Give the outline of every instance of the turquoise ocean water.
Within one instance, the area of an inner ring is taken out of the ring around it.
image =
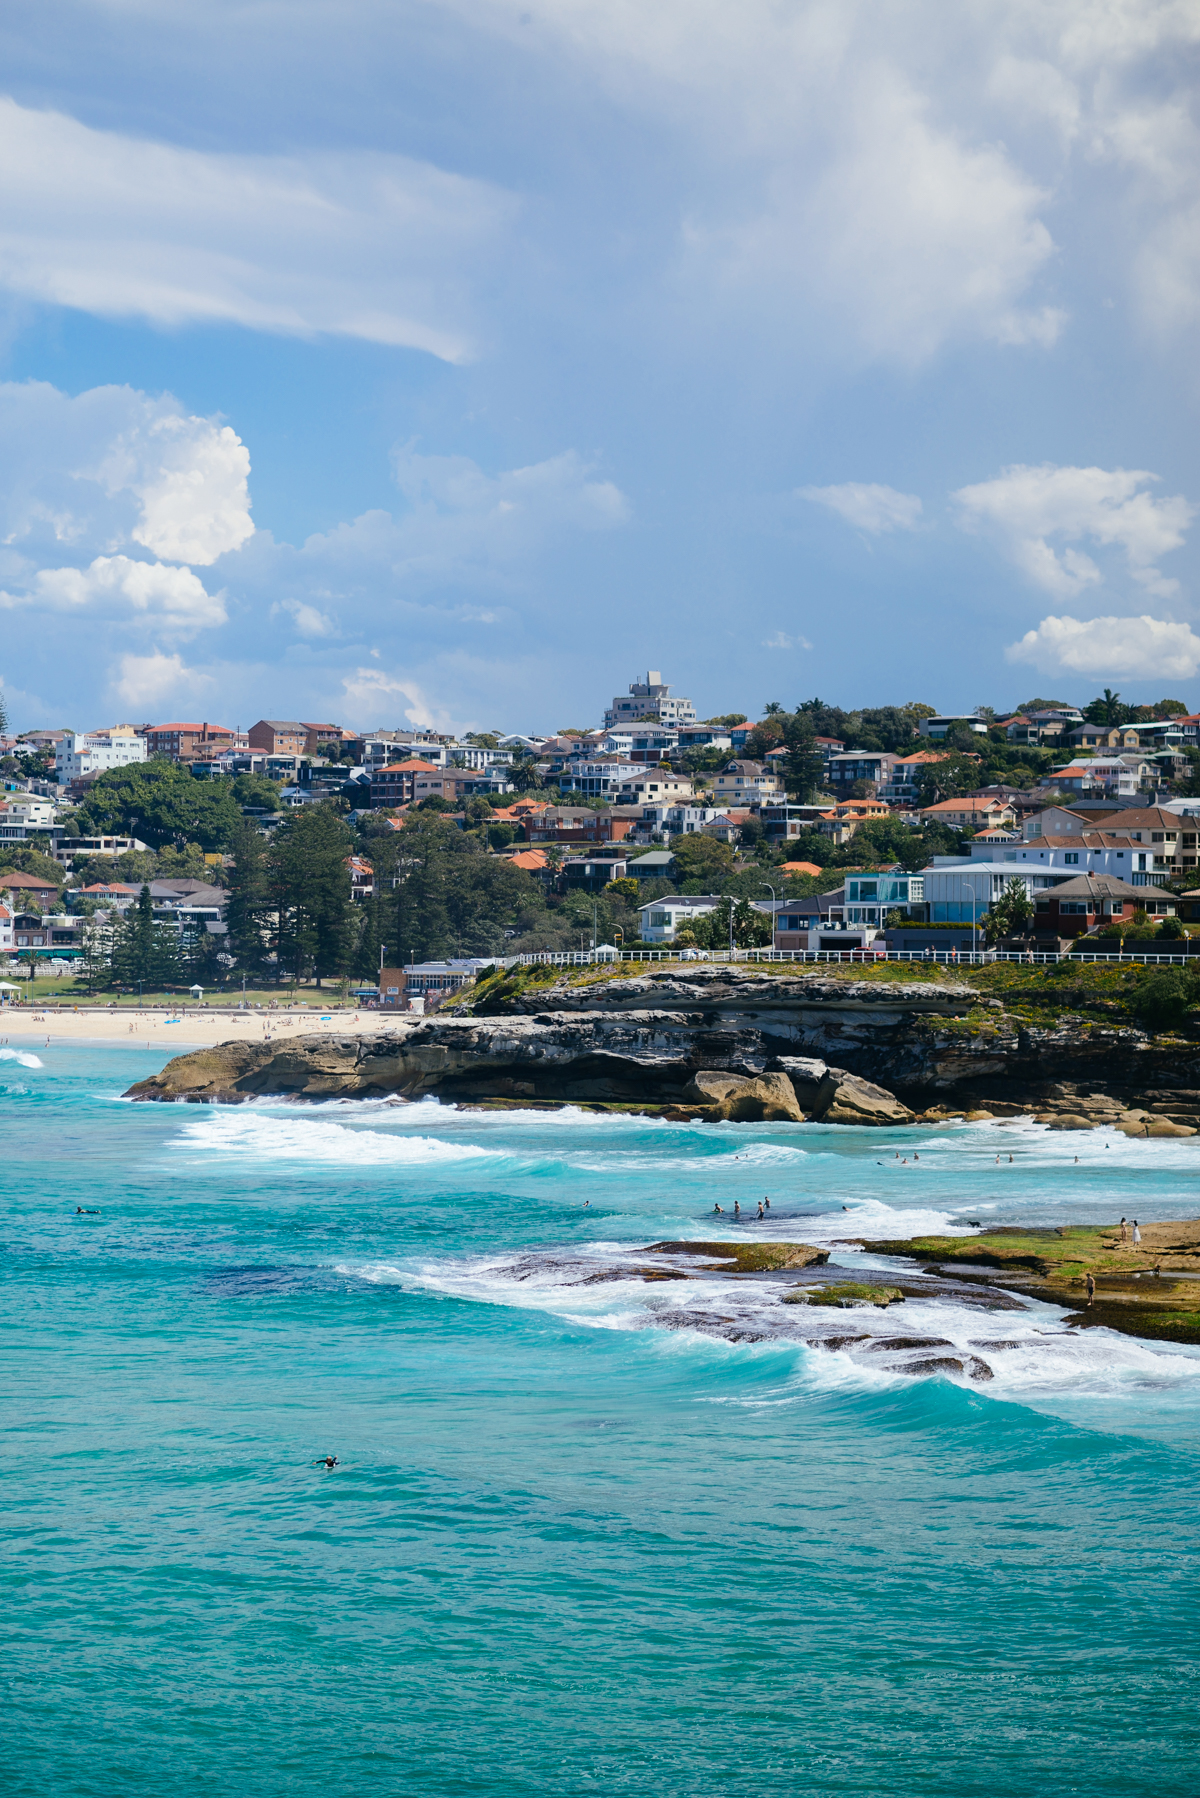
[[[902,1377],[872,1355],[724,1338],[671,1323],[683,1289],[622,1281],[580,1286],[578,1266],[659,1238],[713,1235],[712,1204],[772,1197],[771,1235],[835,1244],[843,1231],[887,1236],[966,1217],[998,1221],[1200,1216],[1200,1146],[1002,1125],[898,1133],[770,1126],[685,1126],[571,1114],[472,1114],[380,1104],[214,1108],[128,1105],[119,1093],[161,1060],[141,1049],[62,1045],[0,1056],[5,1383],[2,1787],[13,1798],[198,1798],[216,1788],[247,1798],[329,1787],[345,1794],[870,1794],[872,1798],[1193,1793],[1200,1788],[1196,1691],[1200,1352],[1063,1329],[1051,1307],[993,1316],[907,1304],[902,1324],[967,1342],[1003,1338],[987,1388]],[[687,1307],[752,1321],[762,1285],[709,1289],[689,1283]],[[330,1475],[310,1464],[328,1450],[343,1463]]]

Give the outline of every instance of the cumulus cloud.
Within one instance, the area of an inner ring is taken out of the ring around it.
[[[186,414],[171,395],[152,397],[128,387],[104,386],[71,397],[45,382],[0,383],[0,535],[6,544],[37,562],[50,545],[95,552],[136,544],[164,559],[205,565],[245,543],[253,533],[248,486],[248,449],[228,425]]]
[[[115,698],[123,704],[136,710],[159,708],[178,691],[186,691],[190,697],[212,688],[212,678],[185,665],[179,653],[165,654],[160,650],[145,655],[127,654],[120,658],[111,686]]]
[[[1049,616],[1006,651],[1008,661],[1029,663],[1045,671],[1061,671],[1121,679],[1191,678],[1200,666],[1200,639],[1188,624],[1147,617],[1099,617],[1083,621],[1067,615]]]
[[[404,156],[364,151],[285,157],[199,152],[92,129],[61,113],[30,110],[6,98],[0,107],[0,284],[15,294],[109,317],[139,317],[163,325],[230,323],[285,334],[331,333],[424,350],[452,362],[466,357],[472,336],[464,283],[514,215],[513,201],[486,182],[452,175]]]
[[[176,636],[185,637],[228,621],[222,592],[211,596],[191,569],[138,561],[121,555],[97,558],[86,568],[63,567],[37,571],[31,590],[19,596],[0,591],[0,607],[10,610],[37,605],[41,610],[124,620],[141,617]]]
[[[813,503],[825,506],[859,529],[874,534],[900,529],[916,530],[922,510],[920,497],[903,493],[887,485],[866,483],[847,483],[822,487],[810,486],[799,489],[799,496]]]
[[[1069,546],[1083,541],[1123,550],[1131,577],[1152,594],[1167,597],[1178,590],[1178,581],[1162,575],[1156,564],[1162,555],[1181,546],[1196,508],[1181,496],[1157,499],[1144,489],[1160,478],[1146,471],[1043,465],[1006,467],[997,479],[962,488],[954,494],[964,529],[991,531],[1030,580],[1058,598],[1069,598],[1104,578],[1099,567],[1086,552]],[[1068,547],[1057,551],[1048,540],[1060,537]]]

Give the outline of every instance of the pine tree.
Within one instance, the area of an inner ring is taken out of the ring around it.
[[[116,983],[153,990],[159,990],[178,983],[182,970],[181,944],[178,931],[173,925],[155,923],[149,885],[143,884],[136,905],[122,922],[114,927],[112,955],[113,976]]]
[[[231,845],[235,865],[229,874],[228,895],[225,908],[226,943],[240,970],[251,976],[261,976],[266,966],[267,954],[265,931],[270,902],[270,887],[265,843],[258,829],[245,818],[235,830]]]
[[[348,829],[327,805],[309,807],[291,817],[277,832],[268,857],[272,897],[277,914],[277,942],[280,965],[288,967],[298,980],[311,967],[319,987],[324,977],[339,977],[348,969],[354,942],[348,861],[354,842]]]

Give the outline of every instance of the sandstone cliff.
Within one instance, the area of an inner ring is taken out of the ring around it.
[[[475,1006],[429,1018],[400,1017],[387,1035],[295,1038],[285,1043],[230,1043],[184,1056],[130,1090],[132,1098],[234,1102],[263,1093],[313,1099],[335,1096],[436,1096],[448,1102],[621,1105],[718,1118],[896,1124],[920,1115],[1010,1115],[1025,1111],[1070,1128],[1107,1120],[1137,1134],[1191,1133],[1200,1122],[1200,1046],[1158,1043],[1136,1028],[1066,1023],[1038,1026],[1010,1016],[999,1002],[953,981],[876,981],[819,974],[784,977],[751,969],[669,969],[659,974],[577,983],[567,977],[529,992],[499,979],[482,990]]]

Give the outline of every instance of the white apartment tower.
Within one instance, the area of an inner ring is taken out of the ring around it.
[[[661,672],[650,670],[644,682],[636,679],[630,684],[628,697],[617,696],[604,716],[604,728],[627,725],[645,717],[652,717],[662,725],[677,727],[697,722],[695,709],[691,699],[670,697],[670,687],[662,683]]]

